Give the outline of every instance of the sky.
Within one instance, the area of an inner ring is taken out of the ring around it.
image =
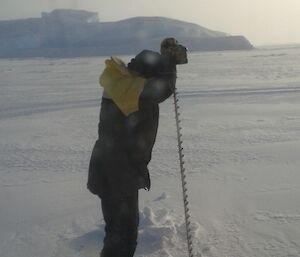
[[[274,44],[300,43],[300,0],[0,0],[0,20],[4,20],[31,17],[40,17],[40,13],[44,11],[48,12],[54,9],[63,8],[82,9],[90,11],[98,12],[100,21],[114,21],[136,16],[162,16],[177,19],[184,21],[195,23],[210,29],[225,32],[234,35],[243,35],[249,39],[251,43],[255,45]]]

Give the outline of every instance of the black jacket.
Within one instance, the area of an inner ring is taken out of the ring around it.
[[[147,79],[139,100],[139,110],[126,117],[111,99],[102,98],[99,126],[98,127],[98,138],[93,149],[89,167],[88,183],[87,184],[89,190],[94,194],[104,197],[107,195],[129,195],[141,188],[150,188],[150,179],[147,166],[151,159],[152,150],[155,142],[157,132],[159,116],[159,104],[168,98],[174,91],[176,79],[176,66],[171,64],[159,54],[151,51],[143,51],[138,55],[128,64],[128,68],[136,71]],[[151,62],[149,63],[149,55],[151,55]]]

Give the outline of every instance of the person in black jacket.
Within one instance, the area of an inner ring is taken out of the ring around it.
[[[157,132],[159,116],[159,104],[171,96],[175,89],[176,77],[176,64],[187,63],[186,48],[182,46],[173,38],[167,38],[161,42],[161,54],[149,50],[145,50],[138,54],[127,66],[129,70],[146,79],[143,90],[139,96],[138,111],[134,112],[127,116],[123,113],[109,96],[104,91],[101,104],[100,119],[98,129],[98,138],[93,149],[90,162],[87,187],[90,191],[100,197],[106,232],[101,257],[133,257],[136,248],[139,218],[138,201],[138,190],[142,188],[150,190],[150,178],[147,166],[151,159],[151,155]]]

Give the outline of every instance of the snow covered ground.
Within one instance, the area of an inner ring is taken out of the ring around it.
[[[267,48],[246,52],[225,52],[195,53],[190,55],[190,64],[179,67],[177,84],[179,89],[184,143],[195,251],[206,257],[300,257],[300,53],[300,48]],[[76,59],[52,59],[0,60],[0,257],[87,257],[98,256],[102,245],[103,225],[99,200],[86,190],[87,167],[92,147],[97,135],[97,128],[101,90],[97,83],[105,58],[80,58]],[[161,105],[160,126],[151,164],[152,188],[150,192],[140,191],[140,218],[139,243],[136,256],[163,257],[178,257],[187,256],[184,222],[173,107],[171,99]]]

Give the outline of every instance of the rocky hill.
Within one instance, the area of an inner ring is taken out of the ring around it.
[[[157,50],[162,39],[166,37],[175,37],[192,51],[244,50],[253,48],[250,42],[243,36],[232,36],[222,32],[213,31],[195,24],[162,17],[137,17],[115,22],[99,22],[97,13],[77,10],[55,10],[50,13],[42,13],[42,18],[35,18],[19,20],[5,21],[0,21],[0,57],[4,58],[15,57],[65,57],[88,56],[120,54],[132,54],[146,48],[149,49]]]

